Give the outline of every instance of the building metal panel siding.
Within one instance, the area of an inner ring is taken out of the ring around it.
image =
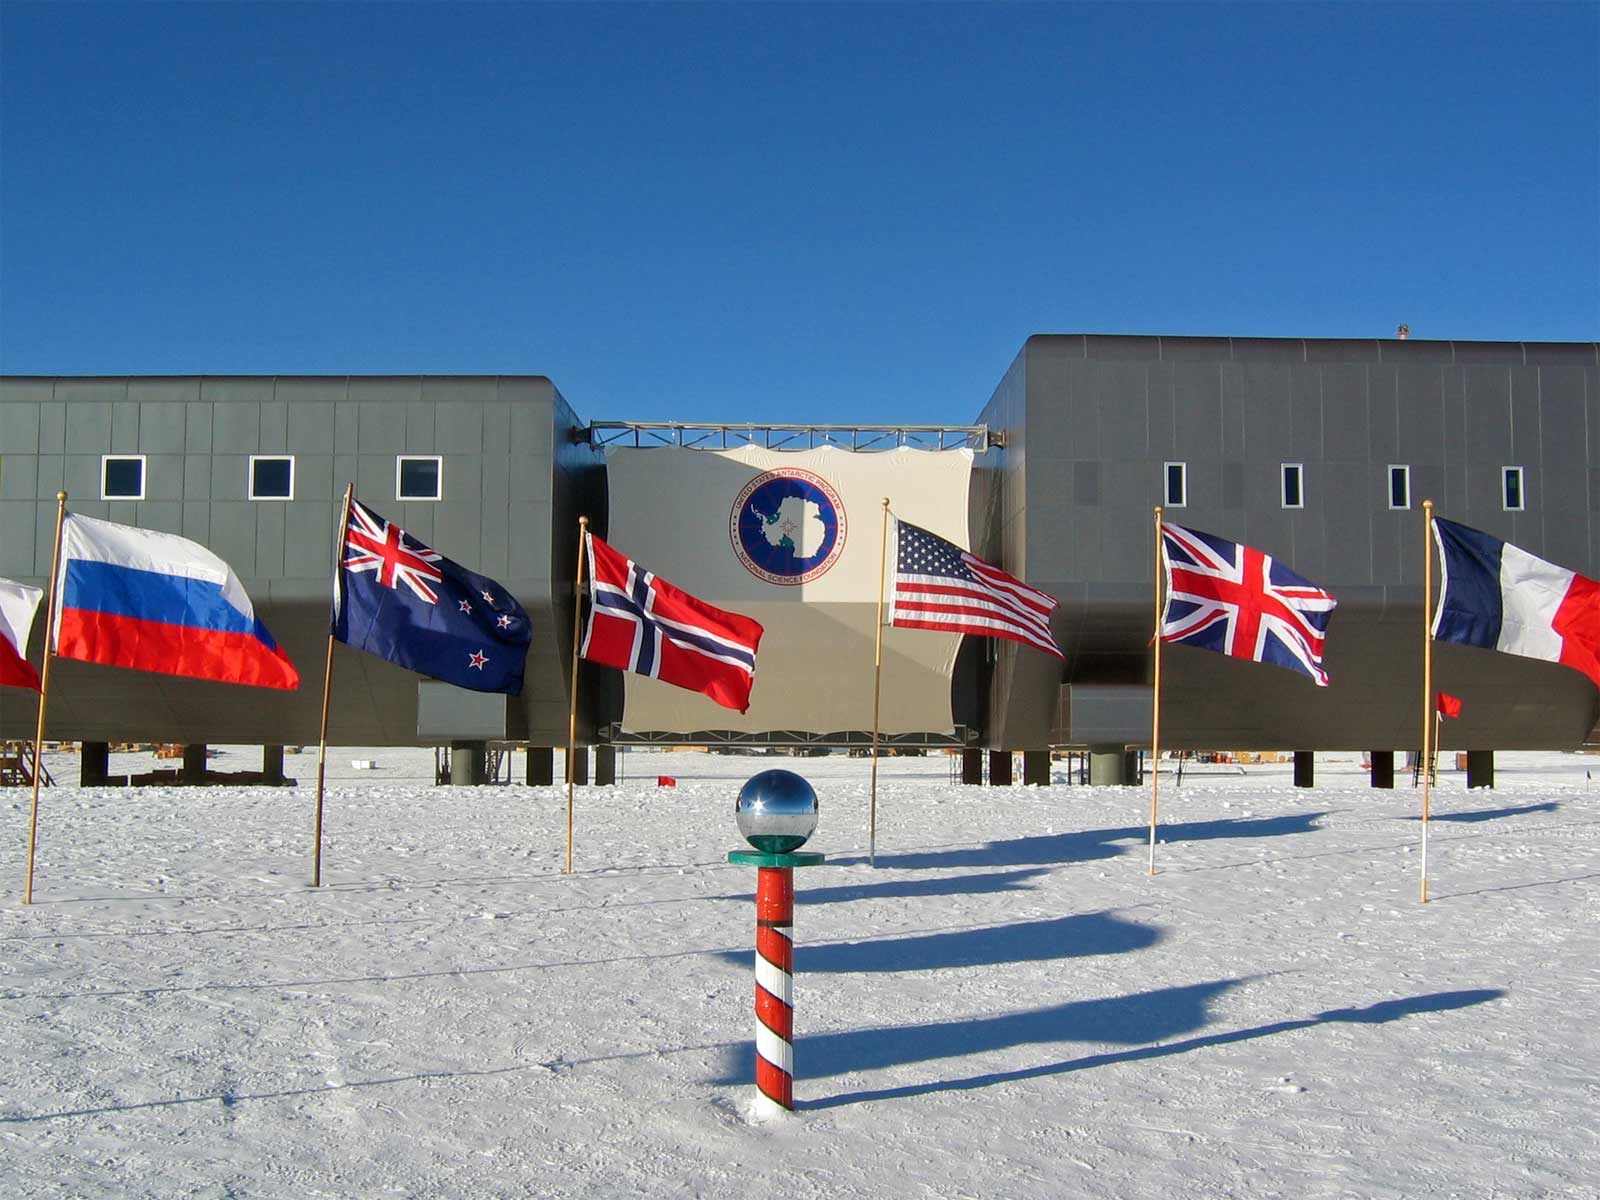
[[[52,544],[56,491],[67,485],[71,510],[182,534],[208,545],[239,573],[262,618],[302,671],[301,690],[282,694],[61,661],[51,704],[51,736],[120,740],[307,742],[315,737],[320,710],[320,670],[326,641],[335,526],[344,486],[353,480],[377,509],[458,560],[511,586],[533,617],[535,633],[528,678],[535,702],[512,702],[513,736],[555,744],[565,738],[566,706],[561,654],[570,652],[570,633],[559,630],[553,548],[556,489],[572,485],[603,496],[603,460],[571,437],[581,423],[542,377],[451,379],[308,377],[275,378],[0,379],[0,574],[43,584]],[[336,656],[333,739],[358,744],[409,744],[416,740],[416,676],[341,646]],[[444,455],[444,502],[400,504],[395,499],[395,455],[407,449]],[[145,501],[100,501],[101,454],[145,453]],[[250,500],[249,455],[286,453],[295,456],[294,500]],[[0,696],[0,729],[10,738],[32,734],[33,703]],[[558,436],[575,461],[559,471],[552,461]],[[571,620],[572,566],[565,566],[565,620]],[[42,621],[36,623],[35,659],[42,649]],[[411,444],[406,429],[429,435]]]
[[[1054,623],[1067,663],[1010,643],[975,642],[958,677],[976,692],[955,704],[982,707],[985,741],[998,749],[1046,745],[1060,684],[1148,684],[1154,562],[1152,516],[1167,460],[1187,463],[1190,504],[1171,517],[1278,554],[1341,598],[1329,637],[1330,689],[1315,689],[1290,673],[1180,649],[1166,660],[1164,743],[1217,748],[1402,749],[1415,738],[1421,622],[1422,502],[1589,576],[1600,570],[1600,345],[1038,335],[1027,339],[979,418],[1005,442],[976,456],[968,504],[973,549],[1063,600]],[[314,377],[0,378],[0,574],[41,583],[48,568],[56,491],[67,486],[74,511],[183,532],[229,560],[306,680],[317,676],[325,643],[334,527],[344,484],[448,555],[511,586],[535,621],[525,695],[506,708],[513,734],[546,745],[564,741],[578,515],[607,531],[604,456],[581,438],[582,422],[546,378]],[[315,736],[320,689],[280,695],[63,662],[52,699],[52,735],[84,738],[304,742]],[[1440,686],[1475,698],[1457,736],[1503,747],[1570,745],[1594,723],[1594,687],[1566,668],[1456,647],[1439,648]],[[335,671],[336,741],[408,744],[416,739],[415,676],[341,647]],[[443,497],[437,502],[395,500],[396,454],[442,455]],[[248,456],[260,453],[295,455],[294,500],[250,502]],[[145,500],[100,501],[102,454],[145,454]],[[613,674],[584,668],[580,728],[584,738],[621,715]],[[0,728],[7,737],[31,734],[32,698],[0,688]],[[1304,508],[1281,507],[1280,467],[1303,464]],[[1388,508],[1388,465],[1409,466],[1412,508]],[[1504,511],[1501,470],[1523,468],[1523,511]]]
[[[1600,346],[1357,340],[1119,338],[1038,335],[1027,340],[1018,388],[1014,367],[980,418],[1013,443],[1051,445],[1049,454],[1031,454],[1031,472],[1007,454],[992,465],[999,491],[1021,495],[1030,520],[1011,519],[977,537],[998,542],[1003,567],[1063,598],[1082,594],[1082,605],[1064,603],[1061,618],[1069,659],[1053,682],[1025,648],[997,645],[984,738],[994,748],[1043,745],[1053,684],[1148,681],[1153,565],[1152,507],[1162,498],[1161,463],[1174,459],[1188,464],[1189,504],[1168,516],[1272,552],[1341,596],[1328,641],[1331,689],[1311,689],[1287,672],[1190,652],[1172,655],[1172,695],[1193,700],[1174,709],[1171,745],[1226,748],[1238,737],[1259,745],[1263,729],[1279,730],[1286,748],[1405,748],[1420,686],[1406,654],[1420,662],[1422,502],[1591,576],[1599,574],[1600,538],[1590,514],[1590,464],[1600,461]],[[1451,670],[1484,688],[1484,724],[1501,747],[1570,745],[1593,725],[1593,687],[1572,671],[1450,648]],[[1067,452],[1084,393],[1096,397],[1095,456]],[[1410,466],[1412,508],[1388,509],[1388,465]],[[1092,504],[1076,486],[1076,459],[1097,458],[1106,481]],[[1303,509],[1282,508],[1281,464],[1302,463]],[[1525,511],[1504,512],[1501,469],[1522,466]],[[1152,401],[1171,380],[1172,443],[1162,440]],[[1147,449],[1141,452],[1128,413],[1152,414]],[[1231,412],[1243,423],[1238,444],[1227,433]],[[1104,589],[1120,585],[1134,592],[1114,600]],[[1107,412],[1118,414],[1114,434],[1107,436]]]
[[[27,389],[8,389],[6,399],[0,402],[0,454],[35,455],[39,450],[40,418],[39,404],[23,398],[28,394],[37,392],[37,388]]]

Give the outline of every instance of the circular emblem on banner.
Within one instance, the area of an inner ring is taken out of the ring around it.
[[[782,468],[757,475],[740,491],[731,509],[729,530],[733,548],[746,569],[758,578],[776,585],[798,585],[814,580],[829,570],[838,559],[846,538],[846,514],[838,493],[830,483],[814,473],[796,468]]]

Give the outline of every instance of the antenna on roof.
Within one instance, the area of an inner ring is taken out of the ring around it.
[[[1407,340],[1410,332],[1408,324],[1402,323],[1397,326],[1395,336],[1400,340]]]

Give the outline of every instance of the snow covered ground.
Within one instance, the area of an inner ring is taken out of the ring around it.
[[[981,789],[951,785],[944,756],[882,762],[877,869],[865,864],[867,762],[633,752],[621,787],[577,791],[575,875],[564,875],[565,789],[430,787],[431,751],[333,751],[321,890],[309,888],[314,752],[288,758],[297,789],[49,789],[43,795],[34,906],[22,906],[28,808],[24,788],[0,794],[11,834],[0,849],[0,1194],[7,1196],[383,1197],[410,1196],[1536,1197],[1600,1195],[1600,801],[1586,776],[1600,758],[1500,754],[1497,790],[1465,792],[1463,774],[1443,773],[1430,840],[1431,904],[1418,904],[1419,792],[1371,790],[1355,756],[1319,755],[1317,789],[1294,790],[1288,765],[1164,778],[1159,874],[1145,874],[1146,790],[1076,787]],[[728,865],[737,784],[769,765],[800,770],[818,787],[825,865],[797,873],[797,1114],[761,1124],[751,1114],[753,869]],[[213,761],[222,770],[259,766],[242,747]],[[149,756],[127,756],[113,770],[150,770]],[[60,779],[77,779],[71,756],[50,763]]]

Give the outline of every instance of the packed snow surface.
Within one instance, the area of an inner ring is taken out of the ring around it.
[[[10,788],[0,881],[0,1195],[36,1197],[962,1196],[981,1197],[1600,1197],[1600,803],[1585,755],[1499,754],[1494,791],[1442,772],[1429,833],[1430,904],[1419,904],[1420,792],[1371,789],[1356,756],[1318,756],[1316,789],[1294,789],[1287,765],[1162,776],[1158,872],[1147,874],[1148,788],[1052,786],[960,787],[945,755],[882,760],[875,867],[867,863],[868,761],[645,752],[625,754],[620,786],[576,790],[574,873],[565,874],[565,788],[433,787],[430,750],[331,750],[321,888],[310,888],[315,752],[289,756],[298,787],[80,789],[72,755],[48,760],[61,784],[42,793],[34,905],[23,906],[29,793]],[[804,773],[820,793],[819,866],[796,872],[796,1113],[766,1122],[753,1117],[753,869],[730,865],[737,786],[772,765]],[[257,752],[232,747],[212,769],[251,769]],[[113,770],[150,770],[149,756],[117,756]]]

